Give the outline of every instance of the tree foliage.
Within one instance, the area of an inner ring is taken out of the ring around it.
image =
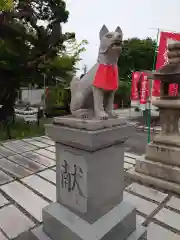
[[[45,63],[41,64],[39,67],[43,69],[44,73],[46,76],[46,84],[50,86],[54,85],[58,78],[61,81],[62,85],[66,87],[69,86],[70,81],[75,73],[77,69],[77,63],[81,60],[80,55],[84,50],[85,52],[85,46],[89,43],[85,40],[84,40],[79,43],[74,39],[71,39],[65,42],[65,49],[59,52],[57,56],[50,60]],[[39,84],[39,86],[43,86],[44,82],[42,78],[35,82]],[[65,79],[65,82],[62,81]]]
[[[156,46],[156,42],[150,38],[145,39],[131,38],[126,40],[125,40],[123,45],[121,54],[118,63],[120,79],[119,88],[116,94],[115,98],[115,102],[120,104],[124,103],[125,105],[129,105],[130,101],[131,83],[132,76],[132,72],[137,71],[152,70],[153,66],[154,57]]]
[[[16,92],[21,86],[26,86],[34,84],[42,85],[43,79],[43,75],[46,74],[47,78],[51,83],[57,76],[62,77],[69,77],[76,70],[75,67],[76,63],[79,59],[80,52],[84,50],[84,46],[87,42],[82,42],[79,46],[76,42],[74,33],[62,33],[61,23],[66,23],[68,19],[69,13],[66,9],[66,5],[64,1],[60,0],[15,0],[11,11],[7,11],[3,10],[0,14],[0,87],[6,91],[0,94],[0,103],[7,105],[9,100],[9,106],[15,102]],[[74,47],[74,51],[70,56],[68,49],[69,44]],[[1,3],[0,8],[3,9],[2,1]],[[7,97],[7,93],[9,93],[10,97]]]
[[[0,3],[0,11],[8,11],[12,10],[13,4],[13,0],[1,0]]]
[[[120,81],[119,85],[119,89],[117,91],[115,95],[115,103],[119,105],[120,106],[122,105],[127,107],[127,105],[128,107],[130,103],[130,99],[131,83],[128,81]]]
[[[134,71],[152,70],[153,66],[154,56],[156,46],[156,42],[150,38],[145,39],[131,38],[132,39],[125,40],[123,46],[121,55],[118,62],[119,69],[120,71],[120,75],[121,81],[125,81],[129,80],[130,82],[132,73]]]

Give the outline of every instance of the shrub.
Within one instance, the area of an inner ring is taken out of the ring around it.
[[[55,116],[64,115],[69,113],[70,95],[69,90],[63,89],[65,88],[58,86],[54,86],[56,87],[50,87],[47,92],[45,100],[45,115],[48,116]]]

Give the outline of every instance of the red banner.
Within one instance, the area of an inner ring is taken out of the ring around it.
[[[160,39],[158,51],[156,65],[156,70],[160,69],[163,66],[168,63],[167,50],[168,41],[171,40],[180,41],[180,34],[174,33],[165,32],[161,32],[160,37]],[[154,80],[152,94],[152,96],[160,96],[160,81],[158,80]],[[171,84],[169,90],[169,95],[173,96],[178,94],[178,88],[177,84]]]
[[[141,91],[140,100],[140,104],[143,105],[147,103],[147,98],[149,94],[149,87],[147,75],[144,73],[142,73],[141,80]]]
[[[141,72],[133,72],[132,75],[131,91],[131,99],[132,101],[136,101],[139,100],[138,87],[138,81],[140,80]]]

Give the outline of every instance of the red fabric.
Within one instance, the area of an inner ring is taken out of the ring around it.
[[[178,84],[170,84],[169,87],[169,96],[178,96]]]
[[[118,69],[117,65],[109,65],[99,64],[95,77],[93,82],[93,86],[106,90],[113,91],[117,89],[118,89]]]
[[[114,110],[118,109],[118,104],[114,104]]]
[[[144,72],[142,72],[142,80],[143,78],[145,82],[146,80],[146,96],[149,97],[151,96],[151,90],[149,85],[148,74]]]
[[[140,105],[141,104],[146,104],[147,102],[147,98],[149,95],[148,80],[147,75],[144,73],[142,73],[141,88]]]
[[[138,87],[138,82],[140,78],[141,74],[141,72],[133,72],[132,75],[131,91],[131,100],[139,100]]]
[[[167,64],[168,59],[167,56],[167,43],[168,39],[177,40],[175,41],[180,41],[180,34],[176,33],[168,32],[161,32],[160,37],[160,39],[158,51],[156,65],[156,70],[160,69],[160,68],[166,64]],[[154,80],[152,94],[152,96],[160,96],[160,80]],[[175,84],[171,84],[169,90],[169,95],[173,96],[171,95],[177,94],[177,85]]]
[[[46,97],[49,93],[49,88],[47,87],[45,91],[45,92]]]

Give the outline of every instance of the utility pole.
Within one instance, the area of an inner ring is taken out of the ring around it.
[[[166,29],[158,28],[147,28],[150,30],[155,30],[159,32],[168,32],[175,33],[179,33],[179,31],[174,31]]]
[[[44,72],[43,77],[44,91],[44,99],[43,104],[44,104],[43,108],[45,109],[46,101],[46,75]]]
[[[87,65],[84,65],[83,69],[84,73],[83,72],[84,76],[87,72]]]

